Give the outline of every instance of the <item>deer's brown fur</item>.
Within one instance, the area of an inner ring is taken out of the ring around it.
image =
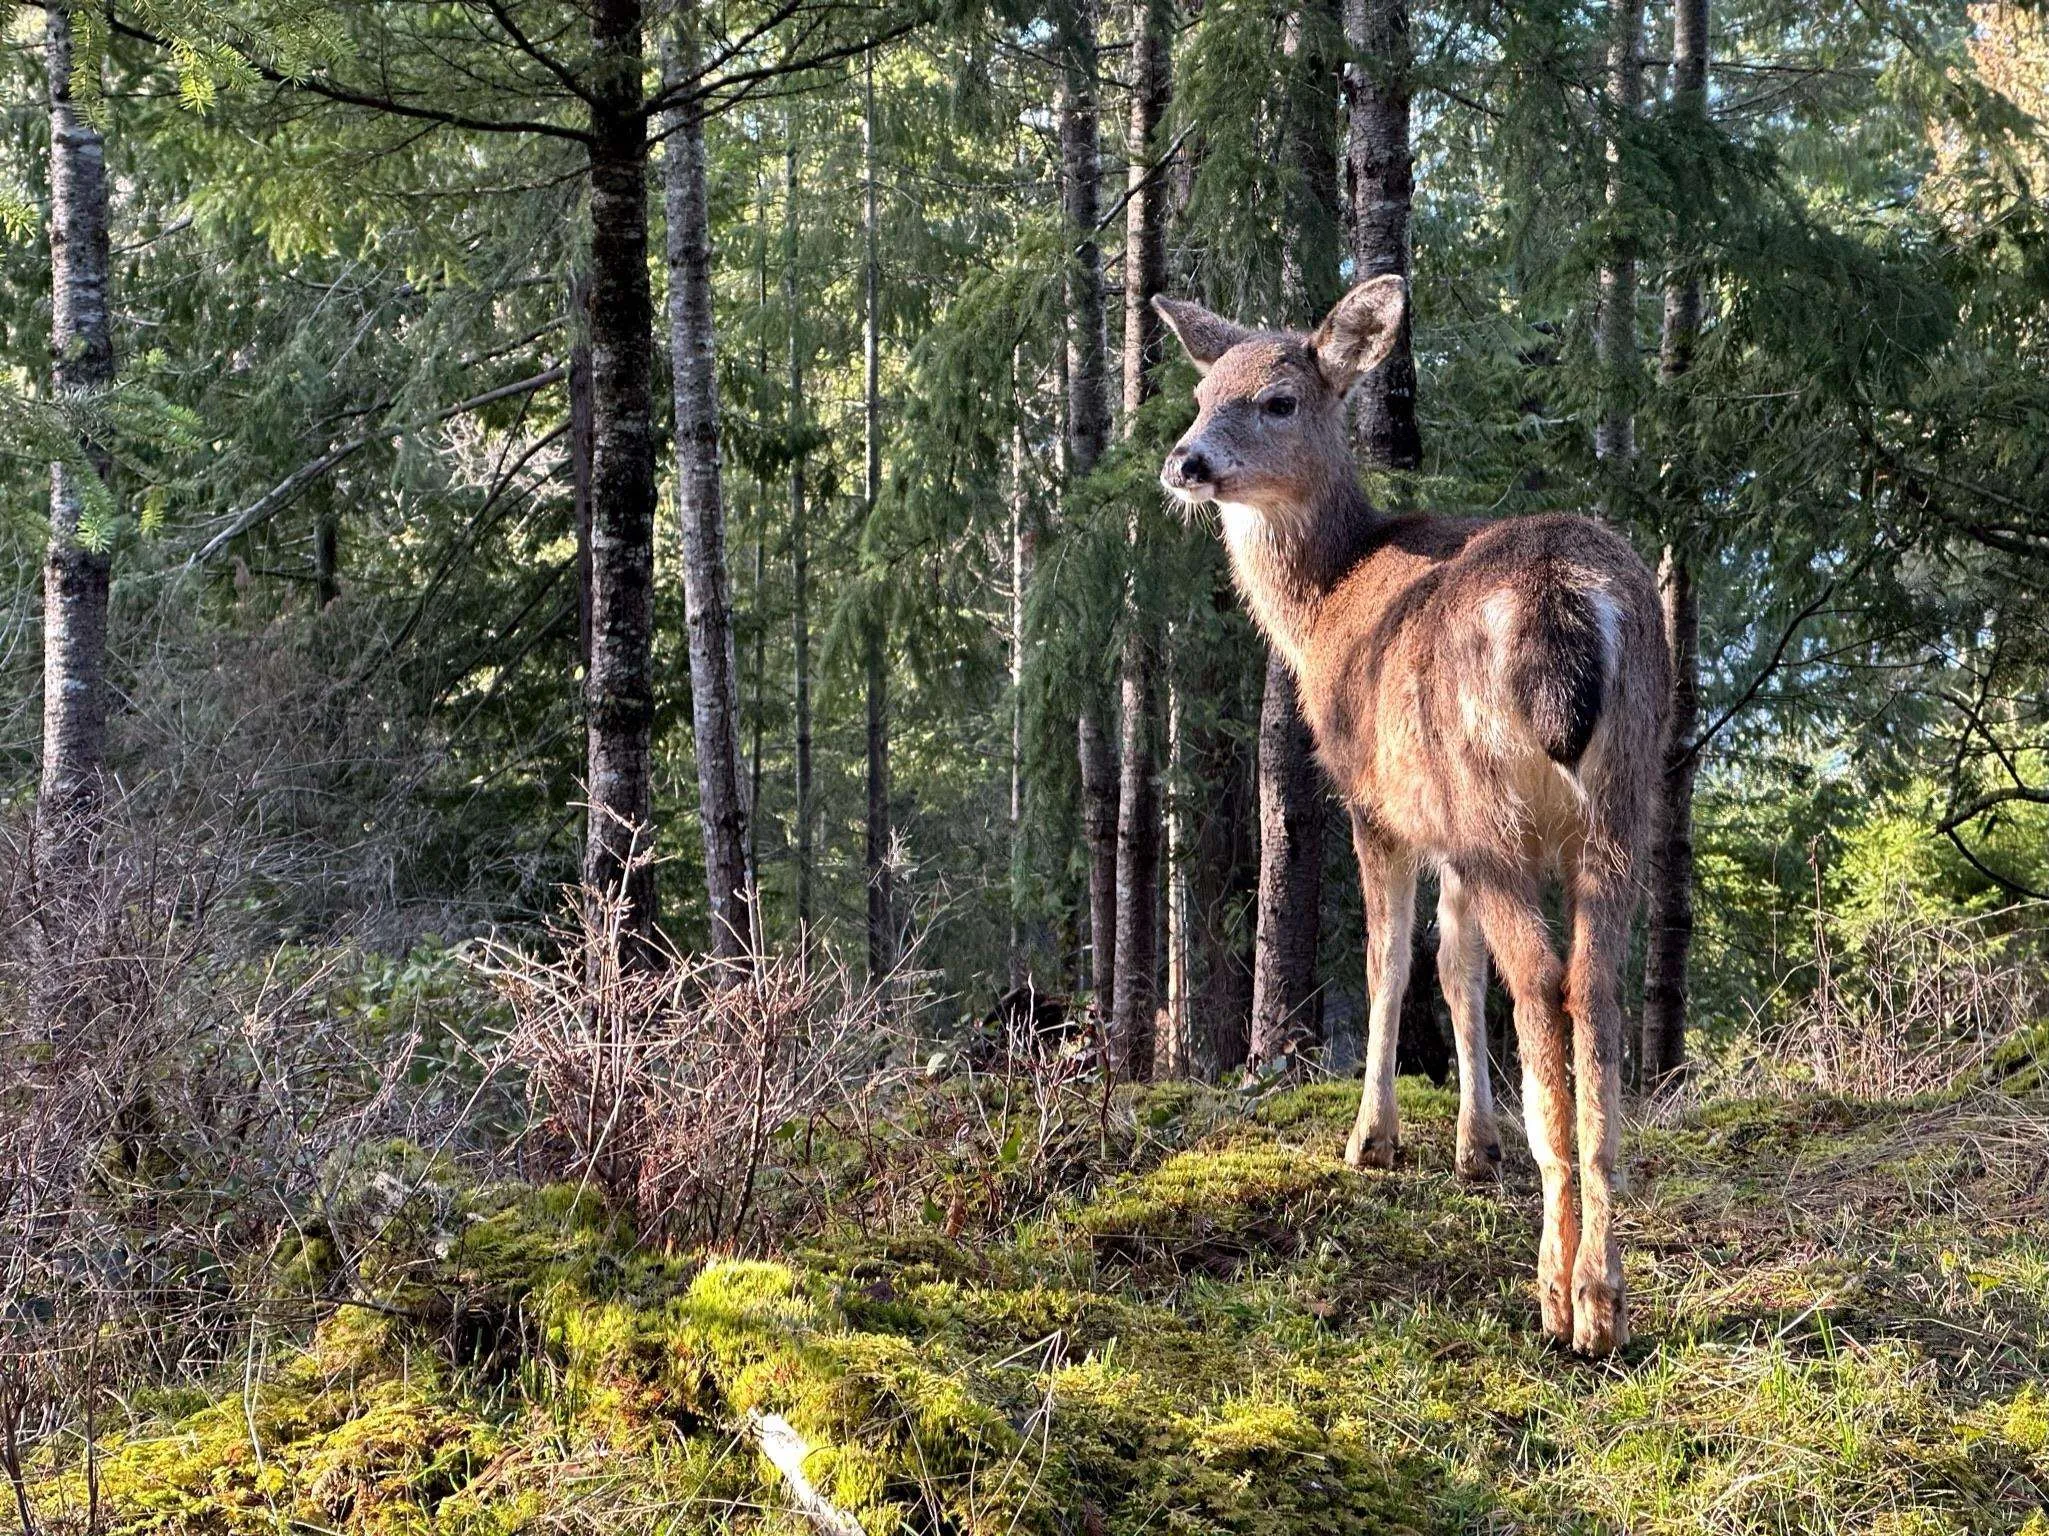
[[[1346,1156],[1355,1165],[1392,1166],[1397,1146],[1393,1045],[1407,976],[1418,866],[1439,871],[1440,979],[1453,1016],[1462,1091],[1456,1166],[1469,1177],[1490,1176],[1499,1161],[1482,1011],[1489,950],[1514,1000],[1527,1134],[1545,1189],[1538,1292],[1546,1331],[1596,1355],[1626,1343],[1628,1328],[1610,1198],[1619,1126],[1621,1022],[1618,981],[1661,757],[1668,669],[1654,578],[1623,538],[1593,519],[1550,515],[1496,522],[1379,515],[1358,487],[1346,428],[1345,395],[1382,358],[1397,333],[1407,294],[1400,278],[1382,277],[1355,286],[1314,335],[1249,331],[1191,304],[1156,301],[1202,373],[1196,421],[1168,457],[1161,481],[1185,503],[1216,502],[1238,587],[1262,628],[1293,669],[1321,760],[1350,811],[1368,921],[1369,1033],[1365,1090]],[[1540,903],[1546,880],[1561,882],[1567,953],[1561,960]]]

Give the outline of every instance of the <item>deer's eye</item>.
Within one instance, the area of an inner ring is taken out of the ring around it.
[[[1297,404],[1295,397],[1287,395],[1275,395],[1263,403],[1263,411],[1269,416],[1276,419],[1285,419],[1292,416],[1295,412]]]

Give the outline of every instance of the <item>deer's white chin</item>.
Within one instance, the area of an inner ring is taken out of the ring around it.
[[[1215,498],[1216,492],[1214,485],[1206,483],[1191,487],[1171,483],[1163,474],[1159,480],[1166,491],[1185,508],[1197,507]]]
[[[1228,543],[1249,542],[1267,537],[1268,532],[1264,515],[1257,508],[1245,503],[1220,500],[1219,505],[1224,535]]]

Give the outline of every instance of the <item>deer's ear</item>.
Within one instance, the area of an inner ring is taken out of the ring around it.
[[[1212,313],[1196,303],[1155,296],[1152,301],[1156,311],[1181,342],[1199,374],[1206,374],[1216,360],[1253,333]]]
[[[1320,369],[1331,387],[1342,393],[1358,376],[1370,371],[1386,358],[1398,339],[1407,301],[1407,284],[1401,276],[1389,274],[1357,283],[1340,299],[1315,333],[1312,342]]]

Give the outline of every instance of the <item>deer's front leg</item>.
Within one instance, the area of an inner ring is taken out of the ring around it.
[[[1395,1094],[1396,1047],[1400,1012],[1408,975],[1414,917],[1416,872],[1412,857],[1379,841],[1361,813],[1353,811],[1354,840],[1360,868],[1367,932],[1366,962],[1369,1002],[1364,1084],[1360,1110],[1346,1150],[1346,1160],[1352,1167],[1392,1168],[1400,1142]]]

